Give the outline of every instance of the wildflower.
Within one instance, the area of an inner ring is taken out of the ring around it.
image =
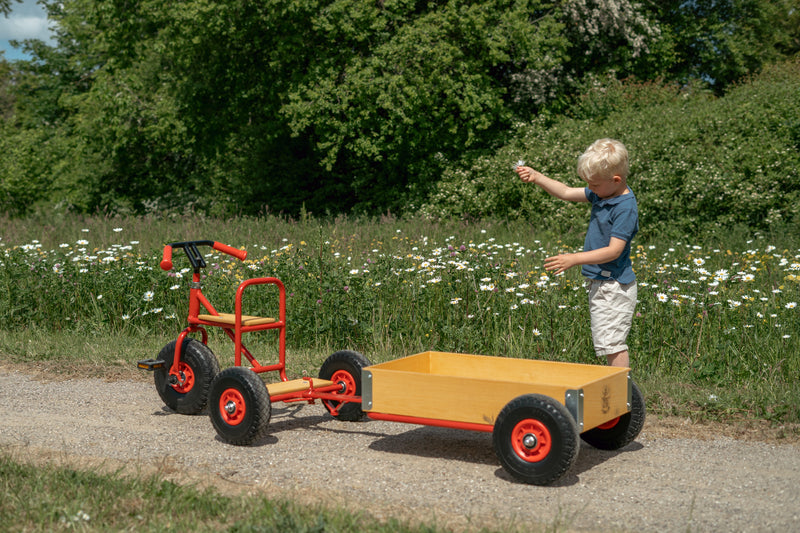
[[[661,302],[667,302],[668,298],[668,297],[666,294],[662,293],[658,293],[657,295],[657,299]]]
[[[750,282],[754,280],[755,278],[756,277],[752,274],[746,274],[740,279],[745,282]]]
[[[122,230],[123,232],[123,228],[114,228],[113,231],[117,233],[121,232]]]
[[[100,293],[96,298],[98,299],[96,300],[101,300],[103,297],[102,293],[101,295]]]
[[[494,284],[481,284],[480,286],[480,290],[483,291],[493,291],[495,288]]]
[[[695,258],[693,261],[696,266],[700,267],[704,265],[705,264],[705,260],[701,258]]]
[[[532,334],[537,337],[541,335],[541,332],[536,328],[535,327],[532,331]]]
[[[128,320],[130,319],[130,315],[128,314],[123,314],[121,318],[123,319],[121,320]]]
[[[180,285],[179,284],[175,284],[170,287],[170,290],[175,290],[180,289]]]
[[[457,304],[461,301],[462,301],[462,298],[458,297],[451,299],[450,302],[452,305],[456,305]]]
[[[154,296],[154,292],[152,291],[146,291],[143,296],[143,300],[147,302],[152,301]]]
[[[798,303],[794,302],[790,302],[785,305],[786,310],[787,309],[792,309],[796,307]]]

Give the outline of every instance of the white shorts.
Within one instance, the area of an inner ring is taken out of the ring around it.
[[[613,280],[587,280],[587,285],[589,289],[589,307],[594,348],[597,356],[605,356],[628,350],[626,342],[631,326],[637,300],[637,285],[635,281],[625,285]]]

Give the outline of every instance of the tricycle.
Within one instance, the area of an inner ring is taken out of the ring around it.
[[[317,378],[289,379],[286,372],[286,292],[283,283],[275,277],[255,278],[243,281],[236,290],[233,313],[219,313],[202,292],[202,270],[207,265],[199,247],[206,246],[244,261],[247,252],[215,241],[191,241],[166,244],[159,267],[171,271],[173,249],[183,249],[193,269],[187,327],[160,351],[158,358],[138,361],[138,368],[153,371],[156,390],[167,407],[181,414],[198,414],[207,408],[213,426],[224,443],[249,446],[267,433],[273,402],[321,402],[332,416],[342,421],[358,421],[366,415],[370,419],[472,430],[492,433],[493,448],[504,469],[517,480],[536,485],[549,485],[563,476],[576,461],[581,439],[598,448],[612,450],[624,447],[639,435],[645,420],[645,403],[627,368],[430,351],[374,365],[364,355],[352,350],[336,351],[323,362]],[[277,287],[277,318],[243,313],[244,293],[264,284]],[[277,362],[262,365],[242,342],[243,334],[270,330],[278,334]],[[217,358],[208,346],[207,327],[220,328],[234,343],[234,366],[220,371]],[[259,374],[277,372],[279,381],[266,384]]]

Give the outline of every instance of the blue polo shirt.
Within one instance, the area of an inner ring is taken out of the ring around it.
[[[625,248],[619,257],[612,262],[596,265],[583,265],[581,274],[590,279],[608,280],[613,279],[623,284],[631,283],[636,279],[630,258],[631,242],[638,231],[638,208],[636,199],[632,191],[628,188],[628,193],[607,199],[600,198],[587,187],[585,191],[586,196],[592,207],[589,225],[585,239],[584,251],[589,251],[605,247],[609,245],[611,237],[616,237],[626,242]]]

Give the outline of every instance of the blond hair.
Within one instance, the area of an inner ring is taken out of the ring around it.
[[[586,150],[578,159],[577,172],[584,181],[592,179],[609,179],[618,174],[622,179],[626,179],[629,171],[628,153],[626,147],[619,141],[613,139],[605,138],[596,141],[590,146]]]

